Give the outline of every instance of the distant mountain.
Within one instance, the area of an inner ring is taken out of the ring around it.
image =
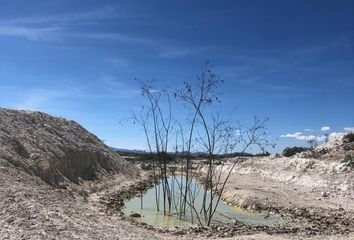
[[[225,154],[219,154],[216,156],[221,157],[235,157],[242,156],[246,157],[259,156],[268,156],[269,154],[270,153],[257,154],[253,154],[245,152],[246,153],[233,152],[235,153]],[[128,149],[120,148],[110,147],[111,150],[115,152],[121,153],[134,154],[148,154],[150,153],[143,150],[132,149]],[[191,152],[190,155],[192,157],[206,157],[207,155],[206,153],[202,152]],[[172,155],[183,156],[187,156],[187,152],[182,152],[174,153],[170,152],[168,153]]]
[[[126,149],[120,148],[110,147],[111,150],[115,152],[129,153],[140,154],[146,154],[147,152],[143,150],[130,149]]]

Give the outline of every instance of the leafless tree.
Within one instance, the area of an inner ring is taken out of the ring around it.
[[[140,82],[142,95],[148,100],[144,110],[140,114],[132,113],[132,118],[142,126],[150,152],[157,154],[157,162],[154,168],[154,176],[162,181],[164,214],[175,214],[181,217],[185,216],[188,207],[192,217],[196,218],[201,225],[210,225],[219,203],[226,184],[240,158],[235,158],[228,162],[219,160],[220,155],[226,156],[236,150],[241,157],[253,144],[262,149],[270,145],[267,139],[266,126],[267,119],[262,120],[255,118],[251,127],[241,126],[235,127],[231,116],[226,117],[221,111],[210,113],[209,105],[220,104],[220,94],[217,87],[223,82],[211,69],[210,63],[206,63],[203,67],[201,72],[193,82],[184,82],[182,89],[171,92],[159,90],[154,87],[154,81]],[[199,193],[196,184],[193,184],[192,153],[193,148],[203,151],[205,155],[204,165],[200,166],[203,162],[199,160],[197,167],[204,172],[203,183],[204,190],[200,210],[195,201]],[[187,109],[187,120],[178,123],[178,129],[173,129],[172,96]],[[180,161],[179,167],[180,177],[179,182],[177,179],[175,166],[168,167],[166,157],[167,151],[174,148],[169,145],[174,134],[175,144],[175,152]],[[159,210],[159,198],[155,187],[157,209]],[[172,175],[172,184],[167,180]],[[174,194],[177,188],[180,194]]]

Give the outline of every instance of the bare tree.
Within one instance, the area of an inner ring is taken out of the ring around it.
[[[148,101],[142,108],[139,113],[133,112],[131,114],[131,118],[134,122],[139,124],[143,128],[148,147],[151,154],[156,154],[157,158],[157,162],[153,162],[153,172],[155,180],[162,178],[163,200],[163,205],[164,213],[170,213],[172,205],[172,194],[170,186],[168,182],[167,163],[166,154],[168,150],[169,146],[170,135],[172,130],[172,116],[171,101],[169,93],[166,91],[154,89],[154,80],[151,81],[145,82],[139,81],[140,85],[141,93]],[[157,209],[159,212],[159,195],[160,191],[155,187],[155,194]],[[166,100],[168,103],[167,109],[162,109],[160,104],[162,99]],[[167,114],[163,114],[167,111]]]
[[[219,203],[226,184],[239,159],[239,157],[228,162],[219,160],[220,155],[227,155],[237,149],[241,157],[253,144],[263,150],[269,143],[266,137],[266,123],[268,119],[261,120],[255,117],[252,127],[241,126],[235,127],[231,115],[227,117],[220,111],[211,114],[208,106],[220,103],[220,94],[218,90],[218,85],[223,82],[218,76],[211,71],[210,63],[206,63],[194,82],[184,82],[183,88],[172,93],[177,102],[188,109],[187,120],[178,123],[178,129],[173,130],[173,124],[171,92],[159,90],[154,87],[154,81],[140,82],[142,95],[147,98],[147,103],[140,114],[132,113],[132,119],[141,125],[144,131],[149,150],[157,155],[157,161],[153,169],[156,180],[161,179],[163,194],[163,200],[164,214],[175,214],[182,218],[187,214],[188,207],[191,217],[196,218],[201,225],[210,225]],[[197,168],[202,169],[203,177],[203,194],[201,208],[197,207],[196,200],[199,193],[196,184],[192,184],[193,180],[192,148],[203,151],[207,160],[197,162]],[[168,164],[166,157],[169,150],[174,148],[170,146],[170,139],[175,139],[175,154],[180,160],[179,169],[180,177],[178,182],[176,175],[176,167]],[[159,196],[155,187],[156,204],[159,212]],[[172,175],[172,182],[167,181]],[[175,194],[177,188],[179,194]]]

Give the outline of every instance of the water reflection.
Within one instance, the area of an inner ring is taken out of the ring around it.
[[[162,186],[161,182],[154,188],[149,189],[142,197],[135,197],[126,202],[122,211],[128,216],[135,213],[135,215],[139,214],[142,216],[134,218],[136,221],[143,222],[156,227],[171,227],[175,226],[182,227],[186,227],[198,224],[197,215],[187,204],[186,210],[186,214],[181,218],[178,212],[179,206],[182,202],[182,198],[179,186],[184,185],[185,179],[180,177],[169,177],[168,180],[173,196],[172,208],[169,215],[164,215],[163,206],[163,201]],[[247,224],[258,225],[272,225],[280,223],[280,217],[275,215],[266,215],[255,212],[232,207],[231,207],[222,201],[220,201],[218,205],[214,216],[212,220],[212,224],[231,223],[236,220]],[[195,199],[195,209],[199,212],[202,207],[203,198],[205,190],[199,187],[196,180],[192,179],[190,187],[196,195],[193,197],[189,196],[188,200]],[[156,202],[156,196],[155,191],[158,191],[160,211],[157,211]],[[211,196],[208,192],[206,197],[210,199]],[[214,202],[214,207],[215,205],[216,199]]]

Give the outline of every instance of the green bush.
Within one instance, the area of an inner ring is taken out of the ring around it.
[[[164,152],[160,152],[160,157],[155,153],[142,154],[140,157],[140,160],[146,162],[155,162],[159,161],[159,159],[163,161],[166,161],[167,163],[175,161],[176,159],[174,155],[169,153]]]
[[[283,156],[288,157],[295,155],[297,153],[303,152],[309,150],[309,148],[303,147],[298,147],[294,146],[296,147],[288,147],[283,150]]]
[[[344,163],[349,166],[354,167],[354,156],[350,154],[347,154],[342,161]]]
[[[354,132],[350,132],[352,133],[349,133],[345,135],[344,134],[343,141],[347,143],[354,142]]]

